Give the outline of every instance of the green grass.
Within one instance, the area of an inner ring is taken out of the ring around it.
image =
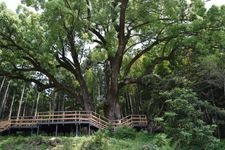
[[[133,138],[121,138],[117,136],[113,135],[109,135],[104,132],[99,132],[94,135],[90,136],[72,137],[56,137],[57,141],[53,147],[50,143],[50,139],[53,137],[45,136],[0,136],[0,150],[55,150],[107,150],[158,150],[159,148],[157,141],[158,143],[156,136],[153,136],[143,132],[136,133],[135,137]]]
[[[47,141],[47,137],[37,136],[26,137],[20,136],[0,136],[0,150],[39,150],[43,149],[43,150],[48,148],[48,145],[46,141]]]

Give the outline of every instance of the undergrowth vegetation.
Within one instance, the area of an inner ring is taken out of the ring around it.
[[[146,131],[142,131],[138,132],[133,129],[124,127],[116,129],[118,130],[112,132],[108,130],[97,132],[90,136],[70,137],[62,137],[36,136],[37,135],[29,136],[20,136],[22,135],[14,136],[0,136],[0,150],[185,150],[185,148],[178,147],[178,145],[174,142],[172,138],[168,138],[167,134],[161,134],[151,135]],[[225,149],[224,142],[222,141],[217,146],[218,150],[222,150]],[[202,149],[207,150],[207,148]]]
[[[214,124],[208,124],[203,120],[204,116],[202,111],[208,107],[208,103],[203,101],[199,99],[196,93],[189,89],[181,88],[176,88],[170,91],[161,94],[167,99],[165,101],[167,110],[161,118],[157,118],[159,122],[163,127],[165,132],[171,139],[174,144],[175,142],[177,149],[191,150],[195,150],[201,149],[205,150],[209,149],[211,150],[215,150],[219,149],[219,139],[214,136],[214,133],[217,126]]]
[[[110,130],[105,130],[100,132],[96,132],[96,133],[90,136],[72,137],[57,137],[39,136],[33,135],[35,136],[0,136],[0,150],[47,150],[45,149],[54,150],[122,150],[162,150],[160,149],[167,150],[171,150],[175,149],[171,146],[170,141],[164,134],[151,135],[145,131],[136,132],[134,129],[123,127],[124,128],[119,128],[114,132],[108,131]]]

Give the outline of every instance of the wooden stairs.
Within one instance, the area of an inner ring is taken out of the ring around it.
[[[41,125],[60,124],[89,124],[101,130],[106,128],[110,126],[116,128],[120,126],[141,127],[146,127],[147,125],[147,117],[144,115],[130,115],[118,120],[110,120],[94,112],[90,111],[59,111],[55,112],[38,112],[37,116],[23,116],[16,118],[18,117],[12,117],[8,120],[0,121],[0,133],[12,127],[25,128],[31,128],[36,127]]]
[[[0,133],[10,128],[11,123],[9,122],[11,121],[5,120],[1,121],[0,122]]]

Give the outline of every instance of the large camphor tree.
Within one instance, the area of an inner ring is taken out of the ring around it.
[[[111,119],[120,118],[121,114],[119,99],[120,90],[125,86],[131,84],[137,84],[144,85],[146,79],[149,75],[154,73],[155,66],[165,61],[172,61],[178,53],[184,54],[192,49],[189,44],[183,45],[184,41],[198,34],[204,27],[198,26],[198,22],[202,20],[206,10],[201,0],[192,0],[187,2],[186,0],[47,0],[25,0],[22,2],[28,6],[36,8],[37,12],[32,11],[20,5],[15,13],[7,9],[3,2],[0,6],[0,75],[35,83],[40,91],[54,88],[63,91],[81,103],[87,111],[93,110],[93,103],[87,80],[87,74],[94,70],[96,67],[104,73],[103,83],[106,91],[104,96],[105,100],[104,108],[107,116]]]

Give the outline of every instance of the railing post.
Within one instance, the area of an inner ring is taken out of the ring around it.
[[[78,124],[76,124],[76,136],[78,136]]]
[[[63,123],[64,124],[65,115],[65,111],[63,111],[63,121],[62,119]]]
[[[37,113],[36,117],[35,115],[36,121],[37,122],[39,122],[38,118],[39,120],[39,113]]]
[[[39,133],[39,124],[37,127],[37,136]]]
[[[59,135],[58,134],[58,124],[56,124],[56,129],[55,136]]]
[[[76,110],[73,114],[74,121],[76,122],[77,120],[77,114]]]
[[[100,127],[100,115],[98,115],[98,124]]]
[[[80,117],[80,112],[79,110],[78,117],[78,121],[80,124],[80,119],[81,115]]]
[[[46,120],[48,123],[49,125],[51,121],[51,119],[52,117],[50,116],[54,115],[50,112],[52,111],[48,111],[46,115]]]
[[[91,111],[89,114],[89,126],[90,124],[91,122],[92,124],[92,115],[93,115]]]
[[[90,136],[90,124],[89,122],[88,129],[88,133]]]

